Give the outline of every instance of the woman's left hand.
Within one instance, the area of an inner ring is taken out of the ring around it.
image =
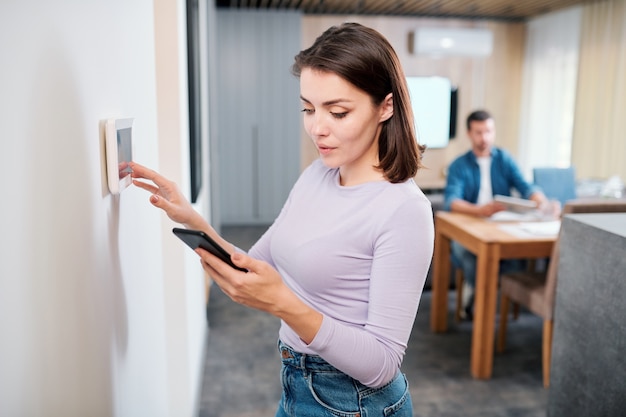
[[[285,292],[291,292],[283,282],[279,273],[267,263],[238,252],[230,256],[235,265],[247,269],[248,273],[236,270],[206,250],[199,248],[195,250],[200,256],[203,269],[208,273],[225,294],[238,303],[253,308],[275,314],[278,302],[281,298],[285,299]]]

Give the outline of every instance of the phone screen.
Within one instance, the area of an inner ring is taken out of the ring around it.
[[[224,262],[231,266],[231,267],[244,272],[248,272],[248,271],[233,264],[230,258],[229,253],[203,231],[178,228],[173,228],[173,233],[186,243],[190,248],[195,249],[199,247],[208,251],[219,258]]]

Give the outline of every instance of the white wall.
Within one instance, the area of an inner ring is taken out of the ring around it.
[[[186,70],[184,58],[184,2],[101,0],[83,2],[66,0],[25,2],[11,0],[0,3],[0,126],[0,208],[0,416],[192,416],[197,398],[206,330],[202,271],[190,252],[172,238],[171,225],[149,204],[147,193],[131,187],[115,198],[108,193],[104,166],[103,121],[110,117],[135,117],[135,159],[180,180],[186,176]],[[169,32],[168,45],[160,44],[154,30]],[[175,72],[154,64],[163,61],[176,62]],[[208,190],[204,190],[198,210],[207,210]],[[167,133],[159,120],[165,117],[173,125]],[[175,100],[176,105],[162,108],[164,97]],[[174,3],[175,13],[163,14]]]

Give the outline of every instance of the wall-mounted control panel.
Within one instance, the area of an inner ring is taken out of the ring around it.
[[[105,140],[107,169],[108,185],[109,189],[112,194],[118,194],[131,184],[132,180],[131,175],[131,169],[129,164],[132,160],[133,138],[133,130],[134,118],[117,119],[112,118],[106,120],[105,131]]]

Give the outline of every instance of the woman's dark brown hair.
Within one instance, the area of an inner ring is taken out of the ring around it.
[[[417,143],[413,114],[405,76],[397,56],[392,46],[379,32],[356,23],[345,23],[330,28],[317,38],[312,46],[296,55],[291,72],[298,77],[305,68],[334,73],[346,80],[369,95],[375,106],[379,106],[388,94],[392,92],[393,102],[393,116],[383,123],[378,145],[379,159],[379,168],[383,170],[385,177],[392,183],[403,182],[413,177],[422,166],[421,161],[425,146]]]

